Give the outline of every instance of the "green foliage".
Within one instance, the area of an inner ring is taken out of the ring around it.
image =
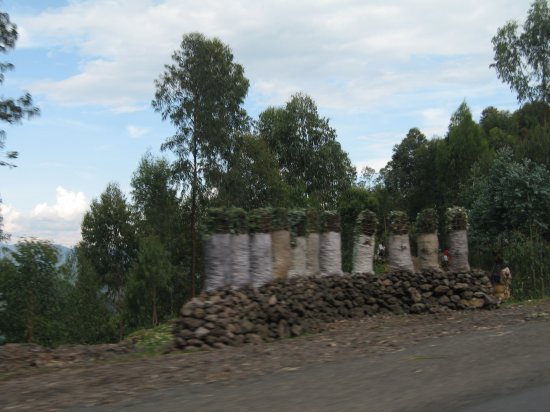
[[[468,214],[465,208],[456,206],[448,208],[446,212],[446,228],[447,232],[455,231],[460,230],[466,230],[468,227]]]
[[[306,208],[306,233],[319,233],[320,229],[320,220],[319,211],[316,209],[312,208],[308,208],[307,210]]]
[[[124,195],[116,183],[110,183],[98,199],[94,199],[91,204],[90,209],[84,216],[81,227],[82,235],[82,240],[80,244],[82,251],[92,264],[102,283],[107,287],[109,294],[115,302],[122,298],[122,292],[126,283],[128,271],[135,257],[136,251],[136,239],[135,228],[133,224],[133,217]]]
[[[438,218],[436,210],[432,208],[423,209],[417,216],[416,225],[417,233],[432,233],[437,232],[438,226]]]
[[[183,189],[187,190],[190,182],[190,201],[191,207],[189,223],[191,236],[191,295],[195,296],[200,247],[197,237],[201,214],[201,206],[205,198],[204,194],[221,186],[239,136],[249,128],[249,119],[242,107],[249,85],[242,66],[234,62],[231,49],[216,38],[210,39],[199,33],[191,33],[183,36],[180,48],[172,54],[172,64],[165,66],[165,71],[155,83],[156,87],[155,98],[152,103],[154,109],[162,115],[163,120],[169,119],[176,129],[175,134],[167,139],[161,148],[172,151],[176,157],[173,167],[176,176]]]
[[[160,240],[157,236],[150,236],[140,239],[137,258],[130,270],[128,285],[126,289],[128,297],[127,300],[127,306],[139,307],[132,312],[142,321],[137,324],[143,324],[143,312],[149,313],[150,325],[155,326],[158,324],[159,320],[171,315],[170,313],[159,313],[159,297],[162,290],[169,287],[170,275],[173,269],[170,263],[169,257]]]
[[[34,106],[30,93],[26,93],[17,99],[7,98],[0,97],[0,120],[9,124],[19,123],[25,118],[29,119],[35,116],[39,115],[39,109]],[[10,19],[8,13],[0,12],[0,53],[6,53],[13,49],[18,38],[17,27]],[[18,157],[18,153],[14,151],[4,151],[5,145],[6,135],[5,131],[0,130],[0,166],[15,166],[11,161]],[[4,83],[5,77],[4,73],[14,69],[13,64],[5,62],[0,62],[0,84]],[[2,160],[3,157],[8,160]]]
[[[323,211],[320,215],[320,227],[321,233],[332,232],[341,232],[341,224],[340,217],[337,211]]]
[[[231,234],[248,234],[249,230],[248,214],[244,209],[240,208],[234,208],[236,207],[228,209],[227,211],[230,229]]]
[[[271,208],[258,208],[249,212],[249,227],[250,233],[270,233],[272,229],[272,217],[273,213]]]
[[[167,322],[150,329],[140,329],[130,334],[125,340],[134,344],[135,344],[136,348],[148,355],[161,354],[172,346],[174,339],[172,332],[173,327],[171,323]]]
[[[368,236],[372,236],[376,233],[376,229],[378,222],[378,220],[375,213],[367,209],[361,211],[357,218],[356,223],[356,234],[363,234]]]
[[[523,26],[523,32],[518,33],[518,22],[512,20],[498,29],[497,33],[492,39],[494,54],[494,63],[490,66],[495,68],[498,77],[510,86],[511,90],[516,91],[519,102],[540,100],[550,104],[550,70],[550,49],[548,45],[550,41],[550,9],[546,0],[535,0],[531,6]]]
[[[288,210],[285,208],[274,208],[272,211],[272,231],[289,230],[288,214]]]
[[[124,308],[124,290],[126,286],[129,270],[135,258],[137,249],[136,233],[134,223],[134,218],[124,196],[117,183],[110,183],[98,199],[94,199],[91,204],[90,209],[84,216],[81,227],[82,237],[80,244],[83,253],[92,265],[102,285],[106,287],[108,297],[116,309],[116,316],[119,322],[119,339],[123,338],[124,332],[123,312]]]
[[[408,217],[406,213],[402,211],[391,211],[389,216],[389,220],[390,232],[395,235],[403,235],[409,233],[409,224]]]
[[[527,235],[533,228],[542,234],[545,238],[550,239],[550,212],[548,208],[550,201],[550,172],[545,167],[528,160],[517,162],[512,159],[512,154],[508,149],[499,152],[490,168],[489,175],[481,179],[473,189],[475,200],[472,207],[471,214],[472,235],[476,238],[479,243],[486,243],[499,234],[507,234],[515,231]]]
[[[35,342],[49,347],[68,340],[68,325],[64,318],[68,310],[67,299],[70,288],[70,284],[60,276],[57,268],[58,262],[58,252],[49,242],[32,239],[26,239],[19,242],[11,257],[0,260],[0,292],[4,297],[6,303],[4,315],[0,319],[0,328],[5,334],[8,342]]]
[[[306,234],[306,214],[305,210],[301,209],[293,209],[288,211],[288,218],[291,234],[293,238],[298,237],[304,237]]]
[[[3,295],[0,291],[0,316],[6,316],[2,314],[5,312],[6,307],[6,303],[4,299],[3,300]],[[6,341],[6,337],[0,328],[0,345],[3,345]]]
[[[70,309],[66,320],[70,326],[70,337],[69,342],[83,344],[94,344],[108,342],[115,342],[118,337],[112,305],[105,293],[100,278],[96,273],[93,266],[86,257],[81,248],[77,248],[75,254],[77,258],[76,263],[77,268],[76,281],[69,297],[69,305]]]
[[[292,189],[282,179],[276,158],[270,153],[265,140],[253,135],[246,134],[237,138],[237,143],[228,163],[227,173],[222,176],[216,197],[212,200],[212,204],[229,207],[234,206],[250,209],[272,206],[279,207],[288,205]]]
[[[228,213],[226,209],[220,208],[209,208],[207,212],[206,216],[204,220],[205,233],[208,235],[226,233],[230,233],[231,228]]]
[[[321,206],[326,208],[335,207],[340,194],[350,186],[355,180],[355,171],[347,155],[336,140],[336,131],[329,126],[328,119],[319,116],[315,102],[307,95],[299,93],[292,96],[291,100],[282,108],[270,107],[260,114],[258,125],[258,130],[261,138],[265,140],[276,159],[283,178],[286,183],[291,189],[290,200],[292,206]]]
[[[351,272],[352,268],[353,248],[356,226],[357,217],[365,208],[376,210],[378,206],[378,199],[375,193],[364,188],[355,186],[349,188],[344,192],[339,200],[338,206],[338,210],[341,220],[342,263],[344,271]]]
[[[518,300],[535,299],[550,296],[550,272],[548,269],[550,266],[550,243],[541,236],[535,231],[526,235],[521,233],[513,233],[508,237],[500,236],[494,239],[495,246],[499,248],[505,261],[509,264],[512,271],[513,277],[511,285],[511,294],[513,298]]]

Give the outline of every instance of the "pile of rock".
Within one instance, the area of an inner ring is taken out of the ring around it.
[[[183,306],[180,318],[175,322],[174,333],[177,347],[182,349],[220,347],[280,339],[320,330],[324,323],[342,319],[391,312],[396,314],[411,313],[436,312],[445,308],[453,310],[484,308],[495,308],[496,302],[491,295],[491,284],[485,272],[475,271],[464,273],[450,273],[434,272],[411,273],[407,271],[400,271],[376,277],[368,274],[340,275],[321,277],[299,277],[286,280],[276,280],[259,288],[247,287],[237,290],[228,287],[204,293]]]

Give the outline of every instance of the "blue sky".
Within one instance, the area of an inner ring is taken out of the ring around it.
[[[524,20],[531,1],[521,0],[405,0],[401,1],[357,0],[237,0],[231,1],[209,0],[4,0],[0,5],[18,26],[20,37],[16,48],[4,57],[17,67],[7,75],[2,94],[17,97],[25,90],[30,91],[41,110],[41,117],[7,128],[7,149],[20,152],[16,169],[0,168],[0,191],[5,228],[15,242],[22,236],[34,236],[70,246],[80,240],[80,222],[92,199],[98,197],[110,181],[117,181],[128,194],[130,178],[147,149],[158,155],[161,144],[174,130],[151,109],[155,81],[185,33],[196,31],[220,38],[233,49],[235,60],[243,65],[251,85],[245,107],[254,118],[269,105],[283,105],[294,92],[306,92],[317,102],[320,114],[329,118],[344,149],[359,169],[367,165],[379,170],[391,157],[392,147],[401,141],[411,127],[418,127],[429,137],[444,135],[451,115],[465,99],[476,117],[488,105],[510,110],[517,109],[516,98],[489,67],[492,60],[491,38],[507,20]]]

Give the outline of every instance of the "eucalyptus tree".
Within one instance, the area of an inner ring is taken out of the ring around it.
[[[543,101],[550,104],[550,9],[546,0],[535,0],[531,5],[521,33],[519,31],[519,25],[517,21],[510,21],[498,29],[497,33],[492,39],[494,54],[494,63],[490,66],[495,68],[498,77],[510,86],[517,94],[518,102],[535,101]]]
[[[134,222],[134,218],[125,196],[120,189],[117,183],[110,183],[98,199],[94,199],[91,204],[90,209],[84,216],[81,227],[82,240],[79,245],[85,257],[89,259],[102,284],[107,288],[107,292],[112,302],[116,306],[120,319],[119,332],[121,338],[125,329],[122,320],[122,311],[124,304],[124,290],[127,282],[128,272],[135,258],[137,248]]]
[[[309,204],[316,204],[329,209],[337,206],[338,197],[348,188],[352,185],[355,180],[356,173],[347,154],[336,140],[336,130],[329,125],[329,119],[319,116],[317,106],[311,97],[302,93],[296,93],[284,107],[270,107],[260,114],[258,124],[258,131],[260,135],[267,143],[271,151],[278,162],[282,177],[289,186],[298,190],[306,197],[301,199],[298,195],[291,196],[291,202],[298,203],[297,206],[305,206]]]
[[[215,186],[227,164],[237,135],[247,127],[248,119],[245,111],[242,106],[250,84],[245,77],[243,67],[234,61],[234,57],[230,48],[217,38],[209,38],[199,33],[191,33],[183,36],[180,48],[173,53],[171,64],[165,66],[165,70],[155,82],[156,88],[155,97],[152,103],[154,109],[162,115],[163,120],[169,120],[176,128],[175,134],[167,139],[162,146],[162,150],[171,150],[176,155],[175,168],[183,188],[187,191],[190,181],[191,212],[190,227],[192,235],[192,265],[191,270],[192,292],[194,296],[197,258],[197,232],[199,212],[199,197]]]
[[[10,124],[19,123],[25,118],[30,118],[39,114],[39,109],[33,105],[32,97],[28,92],[16,99],[0,97],[0,121]],[[17,26],[10,19],[9,14],[0,11],[0,53],[6,53],[13,49],[18,38]],[[18,153],[14,151],[4,151],[6,136],[5,131],[0,130],[0,166],[15,166],[11,161],[17,157]],[[0,84],[2,84],[5,78],[4,73],[14,69],[14,65],[7,62],[0,62]]]

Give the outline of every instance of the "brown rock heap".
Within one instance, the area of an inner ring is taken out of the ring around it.
[[[259,288],[247,287],[237,290],[228,287],[205,293],[185,304],[181,310],[181,317],[175,322],[174,333],[177,347],[181,349],[205,349],[280,339],[321,330],[323,324],[341,319],[392,312],[396,314],[434,312],[444,309],[458,310],[482,308],[489,309],[496,307],[496,302],[492,296],[491,284],[485,272],[475,270],[465,273],[448,273],[432,272],[412,273],[403,271],[386,274],[378,277],[364,274],[293,278],[286,281],[276,280]]]

